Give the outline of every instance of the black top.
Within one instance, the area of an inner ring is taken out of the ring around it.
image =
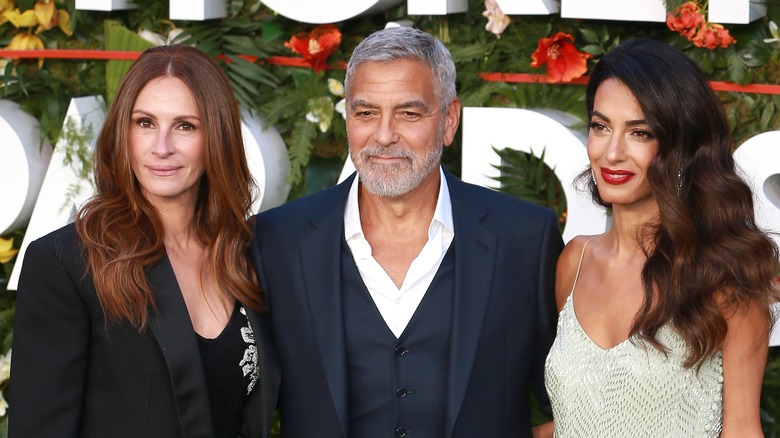
[[[252,354],[256,355],[254,340],[246,316],[242,314],[240,305],[236,305],[226,327],[217,338],[209,339],[197,335],[198,342],[209,395],[215,438],[235,438],[239,435],[243,410],[251,388],[250,384],[254,365],[251,360]],[[251,343],[246,340],[251,338]]]

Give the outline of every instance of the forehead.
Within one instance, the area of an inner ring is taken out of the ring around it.
[[[643,118],[643,112],[636,98],[629,88],[622,82],[614,78],[610,78],[602,82],[597,88],[594,99],[594,110],[603,113],[619,111],[632,114],[639,118]]]
[[[197,107],[195,96],[187,85],[180,79],[176,77],[161,76],[149,80],[141,89],[134,103],[134,107],[142,105],[167,106],[174,102],[177,107],[186,106],[193,106]]]
[[[387,62],[364,62],[357,67],[350,83],[349,96],[350,101],[356,100],[370,102],[377,100],[422,100],[429,102],[435,99],[433,74],[430,68],[422,62],[408,59],[400,59]]]

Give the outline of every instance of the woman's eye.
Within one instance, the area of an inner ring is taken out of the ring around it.
[[[146,118],[136,119],[136,125],[140,126],[139,127],[147,129],[153,127],[152,121]]]
[[[631,133],[636,137],[637,137],[642,140],[650,140],[655,138],[655,137],[651,132],[644,130],[638,130]]]
[[[601,132],[607,129],[605,125],[603,123],[599,122],[591,122],[589,125],[589,129],[593,131],[600,132]]]

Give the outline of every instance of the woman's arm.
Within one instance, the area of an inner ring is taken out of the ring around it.
[[[54,248],[37,241],[30,244],[25,256],[18,289],[15,313],[9,401],[9,437],[14,438],[78,437],[82,410],[89,343],[89,317],[74,281],[66,271]]]
[[[535,427],[532,430],[532,434],[533,438],[552,438],[553,436],[554,423],[551,421],[546,423],[545,423]]]
[[[768,351],[769,323],[766,316],[754,302],[746,308],[740,308],[726,314],[728,329],[722,351],[724,381],[723,386],[723,425],[722,438],[737,437],[743,438],[763,436],[760,420],[760,399],[763,377]]]

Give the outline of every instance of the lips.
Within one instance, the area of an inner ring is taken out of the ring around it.
[[[606,168],[600,168],[602,179],[605,183],[613,185],[618,185],[626,183],[632,179],[635,175],[635,173],[629,171],[621,170],[617,170]]]
[[[153,175],[161,177],[171,176],[177,173],[177,171],[181,168],[180,166],[162,165],[147,165],[146,167],[150,172]]]

